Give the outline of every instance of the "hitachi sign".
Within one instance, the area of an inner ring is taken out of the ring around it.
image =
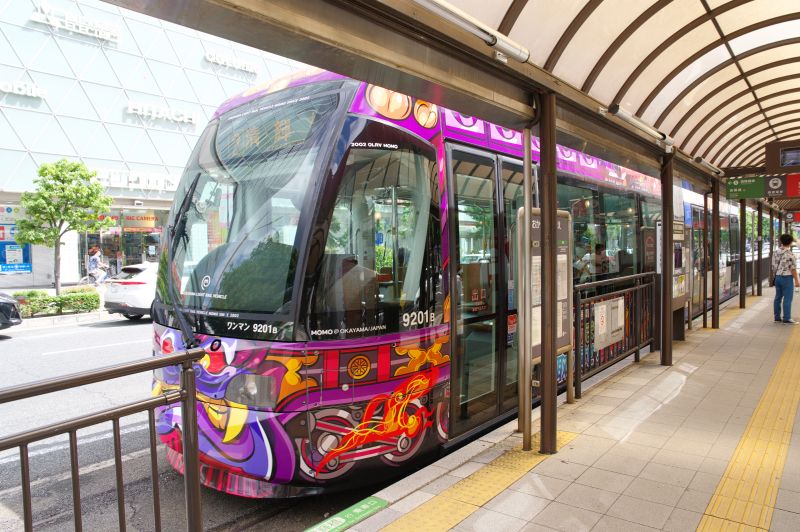
[[[129,100],[126,113],[154,119],[162,119],[174,122],[195,124],[199,121],[194,113],[153,105],[146,104]]]
[[[0,81],[0,92],[1,92],[34,98],[44,99],[47,94],[45,90],[35,85],[26,82],[18,81],[10,82],[12,81]]]

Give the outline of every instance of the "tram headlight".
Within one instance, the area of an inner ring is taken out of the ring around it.
[[[412,101],[410,97],[401,93],[373,85],[369,85],[366,91],[366,98],[370,106],[381,115],[394,120],[402,120],[406,118],[411,114],[412,108]]]
[[[416,120],[421,126],[429,129],[434,127],[438,120],[438,110],[436,105],[422,100],[417,100],[414,106],[414,116]]]
[[[274,377],[250,374],[239,374],[230,381],[226,389],[225,398],[229,401],[247,406],[266,408],[274,408],[278,393],[278,387]]]

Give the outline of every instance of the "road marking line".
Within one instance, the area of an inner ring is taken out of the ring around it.
[[[69,448],[69,443],[55,443],[53,444],[43,444],[35,447],[35,450],[28,452],[29,458],[43,455]],[[83,437],[78,440],[78,446],[103,440],[108,439],[113,437],[113,431],[108,431],[96,435]],[[14,448],[4,452],[7,456],[0,458],[0,465],[19,461],[19,453],[18,449]],[[149,425],[147,422],[139,425],[129,426],[120,430],[121,435],[148,429]],[[68,436],[65,434],[57,436],[63,437],[65,441]]]
[[[698,531],[711,531],[754,527],[760,529],[769,529],[788,453],[795,417],[800,399],[797,384],[800,380],[800,327],[792,328],[789,340],[774,370],[758,404],[734,452],[698,527]]]
[[[110,459],[79,468],[79,476],[89,474],[112,466],[116,463],[114,459]],[[31,489],[41,484],[61,482],[71,479],[71,472],[67,472],[61,474],[35,480],[30,483]],[[126,454],[121,457],[122,462],[138,458],[145,455],[149,455],[150,447]],[[21,493],[21,486],[17,486],[0,491],[0,499],[9,495]]]
[[[120,342],[116,343],[92,346],[84,346],[82,347],[64,350],[45,352],[43,352],[42,355],[49,355],[91,350],[108,347],[112,347],[126,345],[146,343],[152,343],[152,339],[148,339],[144,340],[136,340],[125,342]]]

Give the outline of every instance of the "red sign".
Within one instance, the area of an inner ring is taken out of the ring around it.
[[[786,197],[800,197],[800,174],[788,174],[786,177]]]

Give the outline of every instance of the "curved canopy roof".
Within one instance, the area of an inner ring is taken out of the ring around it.
[[[800,138],[800,0],[557,0],[449,0],[450,3],[530,50],[530,61],[568,82],[607,105],[616,104],[674,138],[676,145],[689,155],[701,157],[718,167],[763,165],[765,142]]]

